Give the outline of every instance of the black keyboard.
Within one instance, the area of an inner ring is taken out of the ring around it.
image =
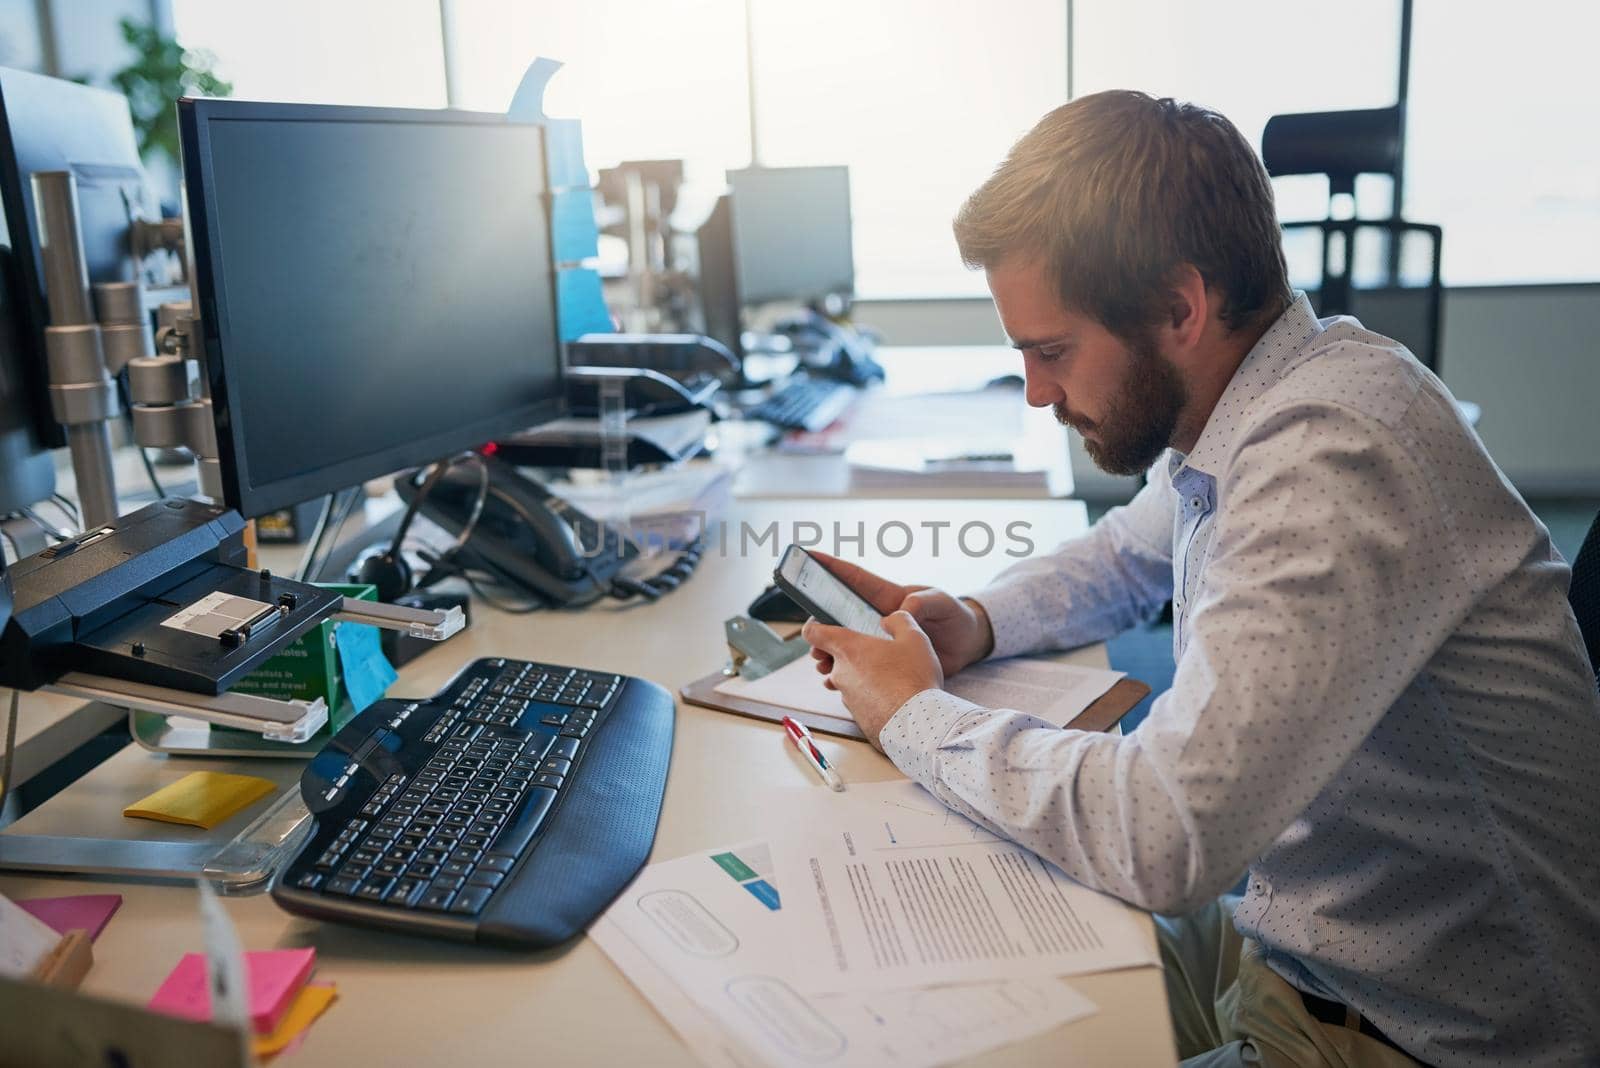
[[[815,432],[833,423],[855,401],[856,388],[840,382],[807,378],[793,381],[746,412],[746,418],[768,422],[781,428]]]
[[[470,664],[434,698],[424,701],[380,700],[344,726],[302,773],[301,792],[316,821],[314,832],[272,887],[273,898],[288,911],[322,919],[454,939],[534,947],[557,944],[576,934],[610,902],[644,862],[652,845],[671,751],[674,711],[672,695],[655,684],[614,674],[512,660],[484,659]]]

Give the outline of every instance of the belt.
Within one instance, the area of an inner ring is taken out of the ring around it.
[[[1376,1025],[1352,1008],[1340,1002],[1319,997],[1304,991],[1298,991],[1307,1010],[1315,1018],[1324,1023],[1354,1029],[1408,1056],[1413,1056],[1382,1032]],[[1422,1068],[1428,1068],[1418,1061]]]

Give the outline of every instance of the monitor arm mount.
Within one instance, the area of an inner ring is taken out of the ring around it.
[[[65,427],[86,531],[114,522],[119,515],[108,424],[120,413],[113,377],[127,367],[135,443],[145,447],[187,447],[195,457],[200,493],[216,502],[222,498],[219,458],[204,373],[192,373],[190,364],[203,360],[201,336],[190,302],[166,303],[158,308],[158,353],[153,354],[142,286],[137,280],[89,284],[81,235],[76,180],[69,171],[42,171],[33,173],[49,318],[45,339],[53,416]],[[182,219],[129,220],[129,250],[138,262],[156,251],[176,252],[187,263]]]

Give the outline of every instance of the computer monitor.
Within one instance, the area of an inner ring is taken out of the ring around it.
[[[736,356],[742,358],[742,302],[739,290],[735,259],[731,198],[726,194],[718,198],[711,212],[696,232],[698,260],[699,291],[704,333],[721,342]]]
[[[31,175],[40,171],[71,171],[76,179],[80,228],[89,283],[131,280],[135,274],[127,236],[133,218],[158,218],[145,178],[127,99],[119,94],[13,69],[0,68],[0,197],[9,234],[14,278],[8,278],[8,298],[14,296],[19,350],[14,361],[39,441],[53,448],[66,444],[64,432],[54,419],[48,397],[48,373],[43,338],[48,316]]]
[[[854,279],[848,168],[841,166],[778,168],[759,167],[727,172],[731,188],[735,258],[740,298],[747,305],[781,301],[810,303],[832,294],[851,295]]]
[[[492,113],[184,100],[179,113],[190,235],[226,502],[249,518],[452,453],[555,417],[562,393],[543,130]]]

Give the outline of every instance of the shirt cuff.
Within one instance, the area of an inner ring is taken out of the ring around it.
[[[907,776],[926,785],[936,782],[935,757],[941,745],[962,720],[983,707],[939,689],[930,688],[913,695],[891,717],[880,732],[879,743],[886,756]]]
[[[981,605],[988,616],[993,633],[994,645],[988,659],[1001,659],[1039,650],[1046,644],[1047,630],[1035,604],[1030,587],[1041,581],[1036,577],[1025,581],[1002,581],[969,596]]]

